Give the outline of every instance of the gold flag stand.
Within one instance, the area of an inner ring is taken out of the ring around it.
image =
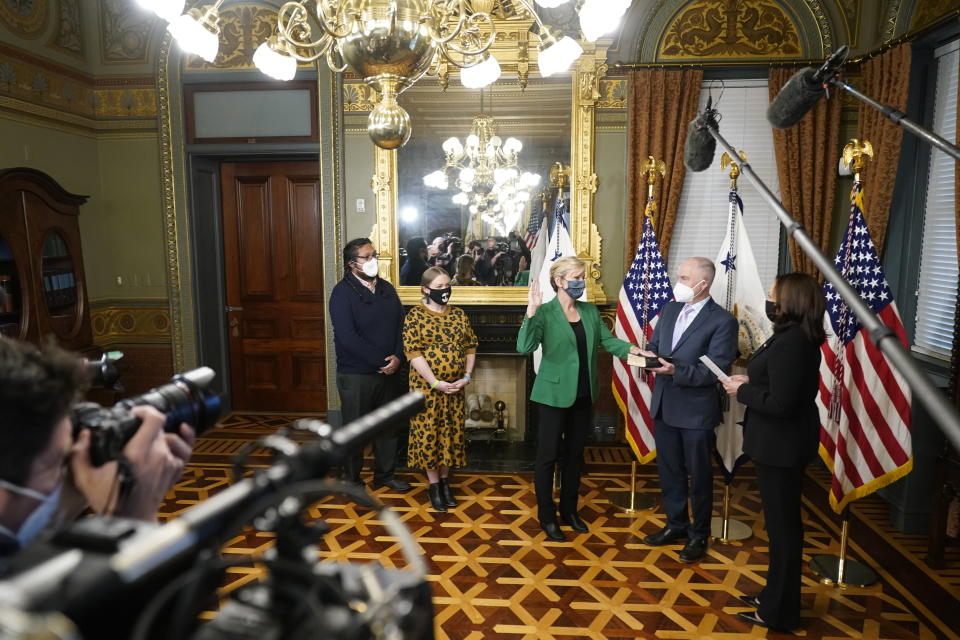
[[[849,517],[848,508],[843,508],[839,556],[825,555],[814,555],[808,565],[821,579],[822,584],[836,585],[842,589],[850,586],[865,587],[878,582],[878,576],[872,569],[858,562],[846,559],[849,539]],[[850,167],[854,173],[854,184],[860,183],[860,171],[864,168],[868,155],[871,159],[874,154],[871,143],[866,140],[860,141],[854,137],[843,149],[841,160],[843,166]]]

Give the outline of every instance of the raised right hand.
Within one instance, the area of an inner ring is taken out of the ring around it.
[[[528,304],[526,314],[526,316],[532,318],[536,313],[542,302],[542,294],[540,290],[540,286],[538,280],[531,280],[528,290]]]

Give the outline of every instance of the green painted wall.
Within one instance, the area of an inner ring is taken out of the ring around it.
[[[69,191],[89,196],[89,200],[81,209],[80,224],[87,284],[91,301],[106,298],[166,298],[163,253],[164,244],[160,205],[159,152],[155,134],[131,138],[103,138],[51,128],[28,122],[10,119],[0,114],[0,167],[30,167],[47,173]],[[116,283],[119,275],[123,284]]]
[[[608,302],[615,303],[624,279],[626,258],[625,236],[626,232],[626,133],[625,128],[597,131],[595,139],[595,168],[599,183],[594,203],[594,219],[602,239],[601,250],[602,286]]]

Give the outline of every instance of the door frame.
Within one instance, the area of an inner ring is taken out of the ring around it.
[[[235,145],[204,145],[205,149],[187,152],[190,210],[193,215],[190,227],[191,246],[195,248],[191,256],[192,277],[190,284],[195,311],[194,320],[197,343],[197,366],[209,366],[218,373],[216,386],[221,392],[224,415],[233,409],[229,360],[229,343],[227,323],[225,319],[226,289],[222,213],[220,167],[223,162],[282,162],[295,161],[320,162],[315,143],[303,144],[303,151],[297,151],[292,144],[277,145],[267,144],[245,146],[243,150],[237,150]],[[327,378],[329,404],[331,376],[328,371]],[[325,237],[324,247],[325,253],[331,249]],[[329,337],[329,322],[325,321],[325,329]],[[338,238],[334,243],[335,248],[339,243]],[[325,292],[330,288],[325,284]]]

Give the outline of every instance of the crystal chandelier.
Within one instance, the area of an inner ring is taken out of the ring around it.
[[[253,60],[258,68],[269,76],[284,80],[293,78],[298,62],[312,62],[324,56],[330,68],[338,73],[349,68],[379,94],[379,102],[369,115],[367,130],[375,145],[392,150],[406,144],[411,132],[410,116],[397,102],[397,96],[442,60],[461,69],[461,81],[469,88],[478,88],[494,82],[500,76],[500,65],[490,51],[498,31],[491,12],[504,3],[527,10],[535,23],[540,45],[538,60],[541,75],[548,76],[566,70],[583,52],[577,41],[543,22],[533,3],[549,9],[575,1],[584,37],[591,42],[615,29],[632,0],[299,0],[285,3],[278,12],[276,33],[258,47]],[[136,0],[169,22],[168,29],[183,49],[212,63],[219,47],[219,8],[224,0],[219,0],[205,9],[194,8],[183,14],[185,0]]]
[[[492,115],[479,115],[473,119],[470,131],[463,144],[456,136],[448,139],[441,145],[445,156],[445,165],[422,178],[426,187],[442,190],[449,189],[451,175],[458,192],[451,199],[456,205],[468,206],[471,216],[480,215],[483,220],[498,230],[500,235],[505,235],[516,226],[531,198],[531,191],[540,183],[540,175],[522,170],[518,164],[518,157],[523,145],[518,139],[511,137],[504,141],[496,134],[496,126]]]

